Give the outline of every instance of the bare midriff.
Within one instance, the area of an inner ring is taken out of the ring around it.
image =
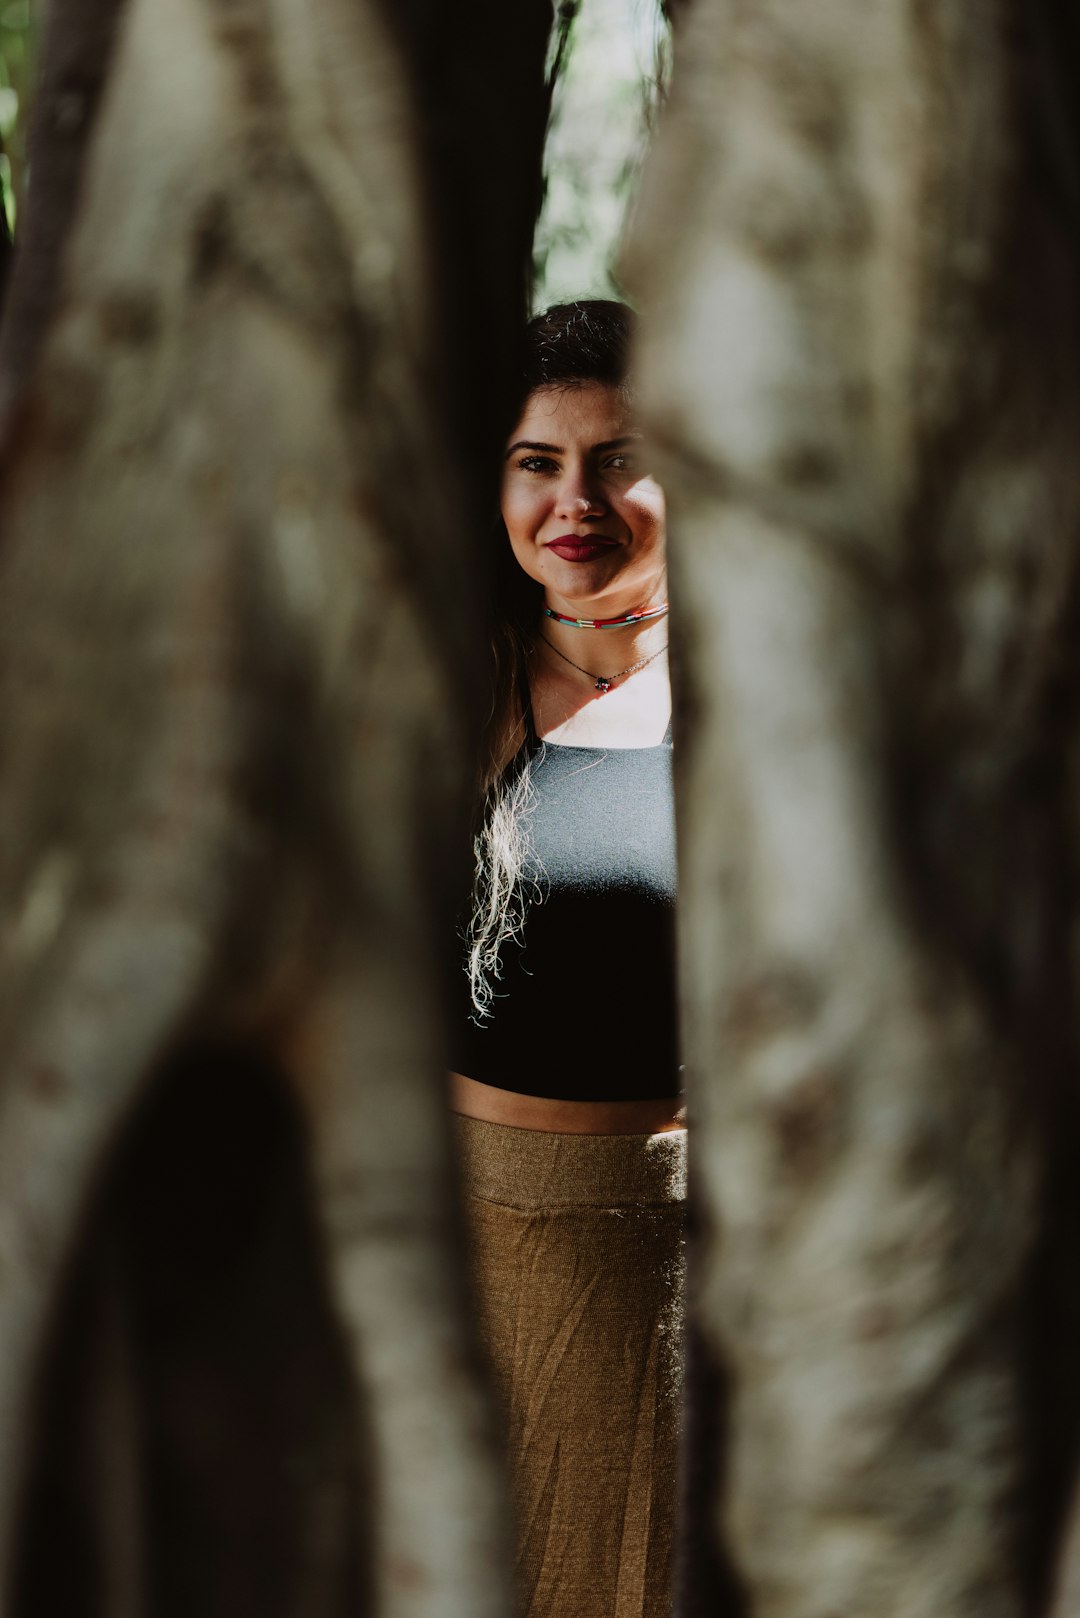
[[[685,1109],[680,1097],[625,1101],[570,1101],[521,1094],[482,1083],[458,1073],[450,1073],[450,1106],[454,1112],[485,1122],[554,1133],[607,1134],[650,1134],[685,1127]]]

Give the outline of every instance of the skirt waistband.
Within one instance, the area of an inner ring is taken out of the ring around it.
[[[686,1199],[686,1131],[681,1129],[648,1135],[599,1135],[552,1133],[491,1123],[456,1114],[453,1120],[459,1168],[466,1193],[522,1210],[570,1206],[618,1207],[679,1203]]]

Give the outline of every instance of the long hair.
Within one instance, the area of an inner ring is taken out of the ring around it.
[[[490,1016],[505,944],[519,936],[530,901],[538,897],[523,880],[533,757],[530,686],[536,627],[542,604],[542,588],[525,574],[514,558],[501,521],[496,538],[494,593],[495,620],[491,652],[491,704],[481,739],[478,773],[472,911],[466,930],[468,976],[475,1017]],[[627,376],[634,317],[626,305],[608,300],[583,300],[555,305],[532,319],[526,329],[526,361],[522,378],[521,405],[540,388],[578,386],[595,382],[618,388],[629,399]]]

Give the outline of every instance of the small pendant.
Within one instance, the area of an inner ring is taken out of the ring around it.
[[[607,693],[611,688],[611,680],[600,677],[595,678],[595,688],[602,694]]]

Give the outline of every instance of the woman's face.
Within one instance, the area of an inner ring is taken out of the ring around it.
[[[641,437],[634,431],[618,389],[600,382],[543,387],[531,394],[506,451],[500,506],[515,557],[525,572],[544,587],[546,603],[570,617],[613,617],[657,603],[665,595],[665,507],[663,491],[641,462]]]

